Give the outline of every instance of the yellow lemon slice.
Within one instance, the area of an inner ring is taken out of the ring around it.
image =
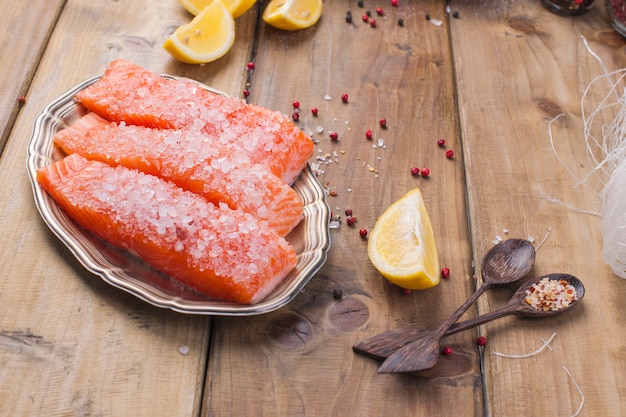
[[[256,2],[256,0],[221,0],[234,18],[236,18],[242,15],[250,9]],[[190,13],[194,16],[198,14],[216,0],[179,0],[180,4]]]
[[[428,289],[440,283],[440,274],[438,254],[433,231],[420,189],[413,189],[386,209],[377,221],[369,237],[368,246],[368,254],[372,263],[383,276],[393,283],[403,288],[414,290]]]
[[[277,28],[285,30],[295,30],[304,29],[313,26],[321,17],[323,7],[322,0],[271,0],[265,9],[262,17],[265,22]]]
[[[165,41],[163,48],[175,58],[185,63],[198,64],[211,62],[225,55],[233,45],[235,37],[235,25],[234,18],[221,1],[214,1],[204,9],[190,22],[181,26]]]

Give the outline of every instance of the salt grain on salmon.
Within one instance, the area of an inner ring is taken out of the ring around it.
[[[55,144],[68,154],[77,153],[88,159],[101,161],[113,165],[121,165],[170,180],[183,189],[199,194],[214,203],[224,202],[233,209],[240,208],[260,220],[266,222],[282,236],[286,235],[302,220],[304,207],[299,195],[287,184],[274,175],[263,164],[252,164],[246,155],[229,153],[228,149],[197,132],[188,130],[156,129],[110,122],[93,113],[88,113],[70,127],[57,132],[54,138]]]
[[[206,90],[194,81],[183,79],[169,79],[124,60],[116,60],[111,62],[104,74],[98,81],[76,94],[76,100],[90,110],[111,121],[157,128],[191,129],[202,132],[214,140],[222,142],[234,153],[244,152],[255,162],[268,164],[274,174],[286,183],[292,184],[305,166],[313,153],[314,142],[281,113],[247,103],[240,99],[226,97]]]
[[[215,206],[196,194],[186,191],[163,179],[123,167],[113,167],[101,162],[88,160],[77,154],[73,154],[38,171],[37,180],[70,217],[87,230],[114,245],[137,255],[149,265],[211,297],[232,302],[252,304],[257,303],[276,288],[296,265],[296,253],[287,241],[265,225],[243,211],[229,209],[226,204]]]

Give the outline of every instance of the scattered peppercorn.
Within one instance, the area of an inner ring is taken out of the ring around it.
[[[430,14],[426,14],[425,17],[425,18],[427,21],[431,20],[431,18]]]
[[[295,109],[299,109],[300,105],[299,101],[294,101],[292,104],[293,108]]]
[[[295,122],[299,121],[300,117],[299,113],[297,112],[293,112],[292,114],[292,118]]]
[[[421,171],[421,175],[424,177],[428,177],[430,173],[430,170],[427,168],[422,168]]]
[[[250,91],[248,89],[244,89],[243,91],[243,95],[246,99],[250,94]]]
[[[26,100],[24,96],[22,95],[21,94],[18,98],[18,103],[21,105],[25,104]]]
[[[351,216],[353,214],[353,210],[351,209],[346,209],[345,211],[345,215],[347,216]]]
[[[486,345],[487,341],[486,337],[484,336],[479,336],[476,340],[477,345],[482,347]]]
[[[442,353],[445,356],[449,356],[453,353],[453,349],[449,346],[447,346],[443,348]]]
[[[318,114],[318,109],[316,107],[312,107],[311,110],[311,112],[313,116],[317,116]]]
[[[246,66],[247,68],[247,70],[251,70],[255,69],[255,65],[254,62],[248,62]]]
[[[369,17],[373,16],[372,15],[371,11],[369,10],[367,10],[365,14]]]
[[[444,267],[443,269],[442,267],[441,274],[444,279],[450,278],[449,277],[450,271],[448,267]]]
[[[398,0],[391,0],[391,5],[395,7],[397,7],[399,3]]]
[[[345,19],[346,23],[350,23],[349,24],[353,23],[353,19],[351,14],[349,14],[345,16]]]
[[[362,17],[363,22],[368,22],[369,20],[369,16],[365,14],[363,14]]]
[[[374,28],[376,27],[376,21],[375,19],[371,19],[370,22],[369,21],[371,27]]]
[[[337,141],[339,136],[337,132],[331,132],[330,131],[329,136],[332,141]]]
[[[384,15],[384,11],[381,7],[377,7],[376,9],[376,13],[380,16],[383,16]]]
[[[373,136],[373,132],[371,130],[367,130],[365,133],[366,138],[371,140]]]
[[[386,128],[387,126],[387,120],[385,118],[381,118],[379,121],[379,125],[383,128]]]
[[[364,6],[364,2],[361,0],[359,0],[357,3],[358,7],[362,8]]]
[[[397,21],[397,24],[401,27],[405,26],[404,25],[404,20],[401,18],[400,17]]]
[[[438,146],[443,147],[445,147],[445,139],[439,139],[437,142]]]
[[[452,18],[457,18],[458,20],[459,16],[459,12],[458,11],[454,11],[452,15],[454,17]]]
[[[341,98],[344,103],[347,103],[349,98],[348,94],[344,93],[345,94],[342,94]]]
[[[367,237],[367,233],[368,233],[366,229],[364,228],[363,228],[359,230],[359,234],[361,238],[365,238]]]
[[[346,223],[348,226],[352,226],[356,223],[356,219],[355,217],[351,215],[347,215],[346,219]]]
[[[343,293],[341,289],[334,289],[333,292],[333,298],[337,300],[338,300],[342,299]]]
[[[445,154],[448,159],[452,159],[454,156],[454,151],[452,149],[448,149],[450,150],[447,150]]]
[[[410,169],[412,175],[415,176],[419,175],[420,171],[421,170],[417,167],[412,167],[411,170]]]
[[[403,294],[404,296],[408,296],[408,295],[412,294],[412,290],[408,289],[403,289]]]

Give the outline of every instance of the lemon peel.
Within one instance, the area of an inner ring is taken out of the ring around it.
[[[256,0],[221,0],[234,18],[236,18],[242,15],[250,9],[256,2]],[[179,3],[190,13],[195,16],[207,7],[217,0],[179,0]]]
[[[387,208],[378,219],[369,236],[368,245],[368,255],[372,263],[381,274],[391,282],[405,289],[418,290],[430,288],[440,284],[440,274],[438,254],[433,231],[420,189],[416,188],[410,191]]]

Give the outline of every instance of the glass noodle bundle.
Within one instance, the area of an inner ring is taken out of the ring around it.
[[[603,259],[619,277],[626,278],[626,68],[609,72],[598,55],[591,50],[585,38],[581,38],[588,51],[599,63],[603,72],[588,84],[581,98],[581,106],[587,154],[592,168],[584,178],[579,179],[579,183],[594,192],[598,198],[600,205],[601,228],[603,240]],[[599,185],[595,187],[591,186],[592,180]],[[550,135],[552,146],[556,154],[554,144]],[[574,172],[567,170],[575,177]],[[599,101],[594,97],[600,97]]]

